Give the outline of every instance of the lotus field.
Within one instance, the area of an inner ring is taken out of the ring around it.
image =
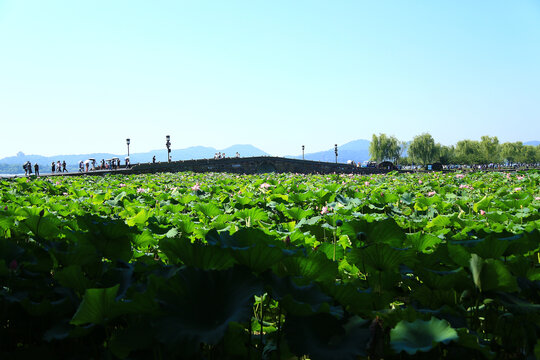
[[[0,180],[0,351],[3,356],[67,359],[294,359],[532,359],[540,353],[540,215],[539,172],[515,173],[433,173],[372,175],[310,175],[276,174],[246,175],[185,173],[129,176],[24,178]]]

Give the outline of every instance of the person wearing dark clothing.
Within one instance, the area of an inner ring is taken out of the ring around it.
[[[68,172],[66,168],[66,164],[65,159],[62,164],[62,169],[63,167],[62,172]]]
[[[27,176],[28,172],[28,166],[27,162],[23,164],[23,168],[25,172],[25,176]]]
[[[55,162],[53,161],[51,165],[51,171],[54,175],[55,169]]]
[[[152,161],[155,165],[156,159],[155,154],[152,159]]]
[[[34,165],[35,175],[38,176],[39,176],[39,165],[37,163]]]
[[[27,162],[28,174],[29,175],[33,174],[32,173],[32,166],[30,162]]]

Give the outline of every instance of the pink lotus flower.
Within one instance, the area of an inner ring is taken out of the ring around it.
[[[458,179],[463,179],[465,176],[462,174],[456,174],[455,178],[456,177]]]
[[[434,191],[430,191],[432,192],[428,192],[427,195],[429,197],[436,195],[436,192]]]
[[[199,183],[197,183],[191,187],[192,192],[193,191],[197,191],[200,190],[200,186]]]
[[[483,210],[480,210],[480,215],[483,216],[487,213]]]
[[[520,191],[523,189],[521,187],[517,187],[513,189],[515,190],[513,191],[517,191],[515,192]]]
[[[369,186],[370,184],[370,182],[369,181],[365,181],[364,184],[365,186]]]
[[[418,183],[421,184],[423,183],[422,180],[419,180]]]
[[[540,197],[536,196],[538,197],[535,197],[535,200],[540,201]],[[7,211],[7,206],[6,209]]]
[[[523,180],[524,178],[524,176],[517,176],[516,179],[519,180]]]
[[[263,183],[260,185],[260,189],[267,189],[271,187],[271,185],[267,183]]]
[[[122,183],[118,185],[120,186],[118,187],[122,187],[121,188],[126,186],[126,184]]]
[[[137,189],[137,193],[143,193],[147,191],[143,188],[141,187],[140,187],[138,188]]]
[[[321,212],[320,211],[321,215],[329,214],[327,213],[329,213],[328,208],[327,206],[323,206]]]

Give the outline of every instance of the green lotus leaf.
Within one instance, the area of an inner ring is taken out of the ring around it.
[[[470,267],[475,286],[482,292],[493,290],[498,290],[512,292],[518,290],[517,282],[505,265],[501,262],[499,260],[491,259],[484,260],[476,254],[472,254],[470,261]]]
[[[151,215],[151,213],[146,209],[141,209],[136,215],[131,217],[126,220],[127,225],[130,226],[141,226],[145,225]]]
[[[510,242],[505,240],[501,240],[494,236],[490,235],[485,238],[470,250],[471,252],[476,254],[482,258],[486,259],[490,258],[497,259],[501,258],[507,249],[510,245]]]
[[[212,345],[218,343],[223,337],[230,322],[244,323],[250,320],[253,308],[254,296],[262,294],[262,286],[249,272],[235,268],[221,271],[205,271],[187,267],[180,270],[172,277],[168,279],[156,279],[157,298],[161,305],[163,315],[155,321],[156,337],[165,344],[187,343],[198,350],[200,343]]]
[[[182,237],[183,238],[164,238],[160,240],[159,245],[160,248],[172,263],[176,263],[180,262],[186,265],[193,266],[200,269],[213,270],[218,270],[230,268],[235,264],[235,260],[228,250],[217,246],[211,245],[198,242],[192,243],[190,239]]]
[[[304,218],[306,218],[310,217],[314,213],[312,209],[305,210],[297,207],[293,207],[293,208],[285,210],[285,215],[286,215],[294,220],[299,221]]]
[[[414,355],[418,352],[426,352],[434,348],[437,344],[442,343],[446,344],[450,342],[458,339],[458,335],[455,329],[453,329],[447,321],[434,318],[432,318],[428,321],[418,319],[412,322],[401,321],[391,330],[390,335],[391,340],[390,342],[392,349],[398,353],[404,351],[410,355]]]
[[[106,288],[86,289],[83,299],[76,312],[69,323],[73,325],[96,324],[102,324],[111,319],[117,316],[116,305],[115,299],[120,285],[116,285],[112,287]]]
[[[297,256],[285,258],[282,263],[283,276],[288,275],[301,276],[310,281],[319,281],[323,282],[328,281],[334,281],[338,272],[338,263],[328,259],[325,254],[317,251],[310,253],[307,257],[301,256]]]
[[[429,233],[420,233],[418,232],[407,236],[407,242],[411,244],[414,249],[419,252],[429,252],[429,250],[434,248],[443,241],[440,238]]]
[[[266,270],[283,259],[286,255],[280,248],[262,243],[258,243],[248,248],[238,249],[232,250],[232,255],[238,263],[244,265],[253,271],[260,273],[261,272]]]
[[[370,323],[358,317],[351,317],[347,322],[341,321],[330,315],[326,314],[319,314],[306,317],[287,316],[284,327],[285,337],[292,352],[299,357],[306,356],[314,360],[330,360],[334,359],[339,360],[355,360],[362,356],[367,356],[367,345],[370,336],[368,326]]]
[[[212,203],[199,203],[194,206],[194,209],[198,211],[204,215],[208,218],[211,219],[223,213],[221,209],[214,204]]]
[[[359,249],[352,249],[350,253],[346,256],[348,262],[356,265],[359,269],[363,269],[368,266],[377,271],[382,271],[399,272],[399,265],[402,264],[405,259],[405,255],[403,251],[395,249],[384,243],[376,243]]]
[[[331,308],[332,298],[321,291],[318,285],[312,282],[305,285],[297,285],[290,276],[282,278],[272,274],[264,281],[269,289],[269,293],[273,299],[279,301],[281,306],[290,314],[304,316],[320,312],[333,312],[341,313],[340,309],[335,309]]]
[[[238,211],[233,215],[236,217],[245,220],[246,222],[251,224],[255,222],[262,221],[267,221],[268,219],[268,214],[263,210],[259,208],[249,208],[251,209],[246,209]]]

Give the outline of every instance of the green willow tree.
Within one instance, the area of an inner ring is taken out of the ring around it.
[[[420,135],[415,136],[409,147],[408,153],[412,160],[417,163],[421,163],[423,167],[437,159],[438,153],[438,148],[432,136],[428,132]]]
[[[373,161],[380,162],[384,160],[388,160],[394,162],[392,163],[397,163],[405,149],[405,143],[400,141],[394,136],[389,137],[385,134],[379,134],[379,136],[373,134],[369,149],[370,156]]]

